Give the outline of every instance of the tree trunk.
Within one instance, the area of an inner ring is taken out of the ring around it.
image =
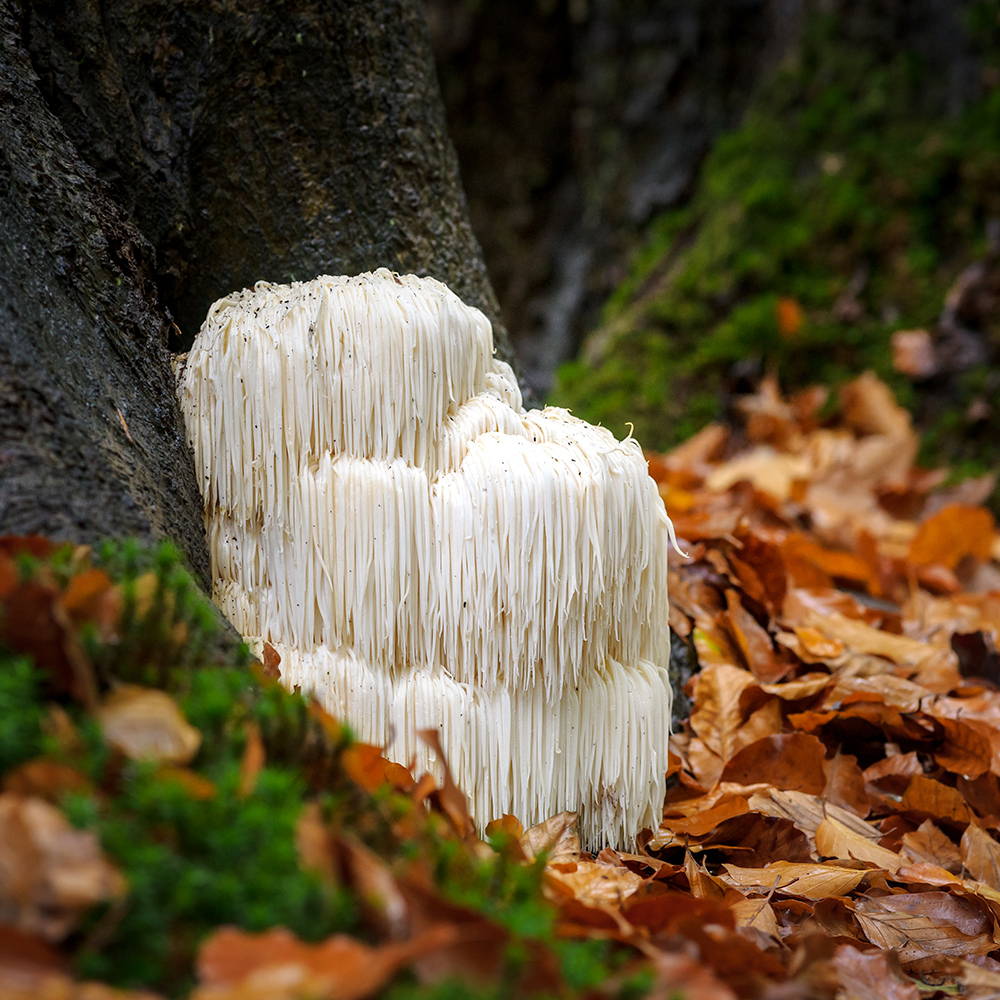
[[[492,319],[502,352],[507,344],[478,246],[469,225],[454,152],[447,136],[423,15],[417,0],[251,0],[235,5],[223,0],[119,0],[107,6],[96,0],[0,0],[0,128],[3,138],[0,190],[0,531],[42,533],[86,542],[110,535],[175,538],[203,583],[209,578],[200,502],[174,396],[169,350],[186,348],[214,299],[261,279],[280,282],[385,267],[437,276]]]

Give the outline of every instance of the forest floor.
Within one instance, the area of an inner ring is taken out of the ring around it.
[[[733,425],[714,424],[650,464],[688,557],[671,554],[671,622],[679,651],[701,667],[685,684],[690,716],[673,739],[663,823],[640,836],[635,852],[581,853],[569,813],[526,831],[513,816],[492,823],[484,843],[474,833],[461,790],[409,772],[351,737],[315,704],[280,688],[280,661],[210,663],[210,613],[169,551],[59,549],[40,539],[5,539],[0,551],[0,757],[0,994],[90,1000],[188,994],[200,1000],[323,998],[652,997],[691,1000],[912,1000],[959,995],[983,1000],[1000,995],[1000,536],[984,502],[995,485],[989,477],[958,482],[915,465],[919,443],[908,416],[881,381],[868,374],[844,385],[835,401],[817,387],[785,399],[770,379],[739,401]]]

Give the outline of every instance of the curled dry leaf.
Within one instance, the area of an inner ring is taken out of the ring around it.
[[[548,866],[546,877],[550,885],[554,883],[561,894],[568,894],[585,905],[594,907],[619,906],[640,887],[643,881],[641,877],[623,866],[604,864],[598,862],[578,861],[572,863]]]
[[[201,733],[187,722],[173,698],[163,691],[131,685],[120,685],[108,695],[98,708],[96,714],[106,740],[131,759],[156,761],[174,764],[186,764],[196,756],[201,744]]]
[[[202,945],[198,960],[199,987],[192,995],[192,1000],[297,1000],[304,996],[336,1000],[363,1000],[382,988],[401,967],[426,954],[451,942],[455,936],[452,927],[438,926],[408,941],[370,947],[346,935],[337,935],[317,944],[305,943],[283,928],[251,935],[231,927],[217,931]]]
[[[403,893],[385,861],[354,837],[341,836],[336,844],[343,868],[343,878],[356,893],[367,921],[391,939],[399,939],[404,936],[407,926],[407,906]]]
[[[573,812],[562,812],[541,823],[529,828],[520,839],[520,845],[526,857],[530,860],[542,853],[546,854],[548,864],[574,862],[580,859],[581,853],[580,843],[576,828],[577,815]]]
[[[121,896],[126,884],[117,869],[107,861],[93,833],[74,829],[59,810],[45,800],[6,793],[0,796],[0,922],[54,941],[61,940],[74,928],[90,906]]]
[[[445,754],[441,745],[439,732],[435,729],[421,730],[419,736],[433,751],[440,765],[443,776],[440,787],[435,794],[440,808],[459,837],[467,839],[475,835],[475,825],[469,810],[469,804],[464,792],[455,783]]]

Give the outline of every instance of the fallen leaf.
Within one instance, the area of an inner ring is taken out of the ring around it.
[[[962,864],[974,878],[997,890],[1000,890],[1000,844],[977,824],[970,824],[963,834],[960,846]]]
[[[420,730],[419,736],[434,751],[443,773],[443,781],[440,788],[435,795],[442,811],[459,837],[468,838],[475,834],[475,825],[470,813],[467,799],[464,793],[455,783],[445,754],[440,742],[440,735],[436,729]]]
[[[837,995],[844,1000],[919,1000],[920,992],[916,984],[905,975],[899,965],[899,961],[893,953],[879,952],[864,952],[851,945],[843,945],[835,951],[833,962],[843,991]]]
[[[353,743],[346,748],[341,756],[342,765],[346,774],[365,791],[374,791],[388,783],[387,774],[392,763],[384,757],[380,748],[368,744]]]
[[[619,906],[643,884],[643,879],[627,868],[587,861],[578,861],[563,870],[549,863],[545,878],[585,905],[596,907]]]
[[[960,897],[939,890],[878,897],[863,897],[855,903],[855,914],[867,937],[873,944],[888,951],[896,951],[903,963],[922,958],[948,955],[963,956],[975,954],[986,954],[995,948],[992,919],[986,910],[967,897]]]
[[[0,796],[0,922],[54,941],[60,940],[73,930],[89,907],[119,897],[124,891],[124,882],[117,869],[106,860],[94,833],[74,829],[59,810],[44,800],[5,793]]]
[[[562,812],[526,830],[520,839],[520,845],[527,859],[531,860],[545,852],[549,864],[579,861],[581,853],[580,843],[576,828],[577,814],[573,812]]]
[[[97,709],[96,715],[106,740],[131,759],[156,761],[177,764],[186,764],[196,756],[201,744],[201,734],[187,722],[174,700],[163,691],[131,685],[120,685],[107,696]]]
[[[722,665],[704,668],[694,679],[693,697],[696,706],[691,716],[690,723],[692,729],[724,764],[740,747],[739,733],[747,716],[741,701],[743,693],[756,682],[751,672],[733,666]]]
[[[295,829],[295,842],[300,866],[305,870],[317,873],[329,883],[335,883],[337,876],[332,837],[328,826],[324,820],[320,803],[313,801],[305,803],[299,814]]]
[[[827,817],[816,827],[815,836],[816,848],[821,856],[840,859],[850,858],[859,861],[870,863],[891,873],[896,871],[902,862],[898,854],[881,846],[869,837],[847,826],[836,818]]]
[[[258,777],[265,764],[266,758],[266,753],[259,725],[252,720],[244,726],[245,737],[245,744],[240,766],[239,794],[244,797],[252,794],[256,785]]]
[[[262,651],[262,663],[264,675],[274,680],[280,680],[281,675],[280,670],[281,656],[270,642],[264,641]]]
[[[410,940],[372,947],[345,935],[337,935],[317,944],[304,943],[282,927],[254,935],[234,928],[224,928],[213,933],[201,946],[197,962],[200,985],[192,995],[192,1000],[240,1000],[253,997],[294,1000],[304,996],[322,997],[326,1000],[363,1000],[382,988],[400,968],[419,957],[454,941],[457,934],[452,927],[438,926]]]
[[[730,904],[730,909],[733,913],[738,927],[751,928],[771,937],[776,941],[781,939],[781,932],[774,909],[766,899],[747,898],[741,901]]]
[[[721,780],[746,785],[762,782],[780,789],[791,789],[813,794],[824,792],[826,784],[824,769],[825,749],[817,737],[803,733],[785,733],[771,735],[742,748],[730,758],[722,773]]]
[[[834,896],[843,896],[857,887],[866,876],[867,871],[817,863],[795,863],[783,861],[776,861],[762,868],[751,869],[729,864],[724,865],[726,881],[740,890],[761,893],[779,891],[787,895],[794,895],[816,900]]]
[[[37,758],[7,771],[3,779],[3,791],[22,796],[36,796],[57,804],[60,799],[68,793],[89,791],[91,787],[89,780],[76,769],[62,762],[45,758]]]
[[[961,794],[954,788],[922,775],[916,775],[911,780],[899,805],[899,809],[927,816],[933,819],[960,824],[969,822],[971,814]]]
[[[925,379],[937,373],[939,367],[930,333],[924,329],[900,330],[893,333],[891,338],[892,362],[895,370],[914,379]]]
[[[902,838],[901,853],[913,861],[935,865],[955,874],[959,871],[963,862],[958,847],[930,820],[925,820],[917,830],[905,833]]]
[[[373,925],[384,935],[392,939],[400,939],[405,936],[407,928],[407,904],[402,892],[386,861],[354,837],[342,834],[336,844],[342,860],[345,880],[354,893],[368,922]]]
[[[908,560],[914,567],[938,563],[953,570],[963,558],[970,557],[979,561],[988,560],[991,555],[995,526],[994,517],[984,508],[953,504],[939,511],[920,525],[910,545]]]

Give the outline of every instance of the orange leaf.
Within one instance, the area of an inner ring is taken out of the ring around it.
[[[908,560],[913,567],[936,563],[954,569],[962,559],[968,556],[978,561],[985,561],[990,558],[995,528],[994,517],[984,508],[954,504],[944,508],[921,524],[910,545]]]
[[[814,736],[803,733],[772,734],[743,748],[732,756],[722,772],[721,780],[746,785],[757,783],[766,783],[781,789],[795,789],[807,793],[820,794],[826,786],[824,770],[825,751],[822,743]]]
[[[246,740],[240,766],[239,794],[245,797],[251,795],[256,785],[257,779],[265,764],[266,754],[259,726],[256,722],[251,721],[245,726]]]
[[[440,735],[437,729],[428,729],[419,731],[419,736],[434,751],[443,771],[444,778],[441,788],[435,793],[438,804],[454,830],[462,838],[471,837],[475,831],[475,825],[469,811],[468,801],[464,793],[454,781],[447,759],[440,741]]]
[[[961,794],[954,788],[922,775],[916,775],[911,780],[899,805],[900,809],[955,823],[968,823],[972,815]]]
[[[280,680],[280,669],[281,657],[270,642],[265,641],[263,645],[262,656],[262,662],[264,674],[267,677],[274,680]]]
[[[787,297],[780,297],[776,304],[776,318],[779,331],[782,337],[788,339],[793,338],[799,331],[803,324],[804,314],[801,306],[795,299]]]
[[[371,947],[345,935],[337,935],[317,944],[303,943],[287,930],[280,928],[253,935],[230,927],[218,930],[205,941],[199,953],[198,972],[202,987],[193,994],[192,1000],[235,1000],[246,995],[287,999],[309,995],[321,996],[329,1000],[362,1000],[382,988],[401,966],[452,941],[456,935],[451,927],[438,926],[408,941]],[[235,988],[220,992],[216,987]]]
[[[341,759],[345,771],[350,778],[363,789],[370,792],[379,788],[387,782],[386,771],[391,762],[386,759],[378,747],[361,743],[354,743],[345,749]]]

